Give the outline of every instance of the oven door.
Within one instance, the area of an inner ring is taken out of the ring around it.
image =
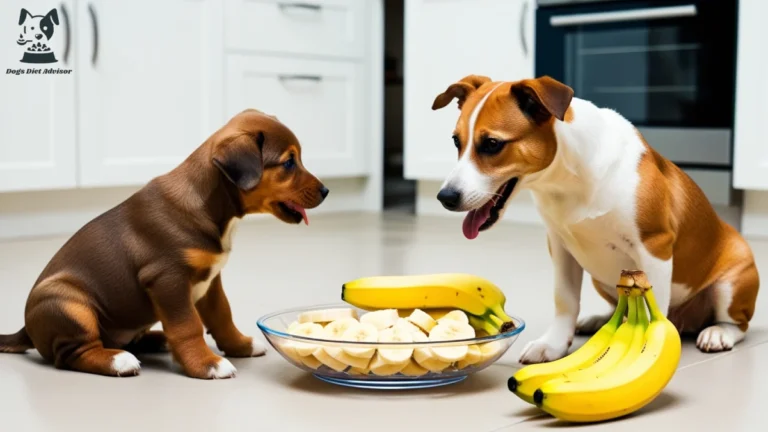
[[[736,2],[715,0],[671,1],[650,0],[642,1],[575,1],[540,0],[536,20],[536,74],[551,76],[571,86],[577,97],[590,101],[598,106],[616,110],[639,128],[650,144],[668,158],[682,166],[730,166],[734,100]]]

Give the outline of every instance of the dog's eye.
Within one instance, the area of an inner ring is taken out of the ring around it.
[[[47,27],[45,25],[42,29],[42,30],[47,31]]]
[[[288,160],[287,160],[283,163],[283,167],[288,170],[289,170],[295,167],[295,159],[293,155],[291,155]]]
[[[454,144],[457,149],[460,148],[460,144],[461,145],[459,137],[457,135],[453,135],[452,137]]]
[[[493,138],[485,138],[482,142],[478,149],[478,152],[490,155],[498,153],[504,146],[504,142],[498,140]]]

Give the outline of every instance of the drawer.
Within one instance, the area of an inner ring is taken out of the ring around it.
[[[325,178],[363,176],[370,172],[367,162],[365,135],[369,128],[367,124],[370,117],[365,99],[366,93],[360,65],[354,62],[346,62],[236,55],[227,55],[225,101],[228,117],[248,108],[255,108],[275,116],[295,133],[302,146],[302,159],[306,167],[316,175]]]
[[[691,168],[684,168],[683,171],[699,186],[710,202],[711,204],[721,206],[728,206],[733,204],[732,195],[732,186],[731,171],[723,170]]]
[[[365,22],[366,18],[365,9],[366,1],[358,0],[311,0],[301,1],[279,0],[226,0],[224,21],[225,45],[228,50],[242,50],[258,52],[300,54],[357,58],[363,56]]]

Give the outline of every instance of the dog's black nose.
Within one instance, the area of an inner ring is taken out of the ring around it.
[[[460,192],[454,189],[450,188],[444,188],[438,193],[437,198],[447,210],[454,210],[458,208],[461,200],[461,196]]]
[[[320,189],[320,193],[323,199],[325,199],[329,193],[329,189],[327,188],[323,185]]]
[[[42,39],[43,35],[41,34],[37,34],[36,33],[35,38],[39,40]]]

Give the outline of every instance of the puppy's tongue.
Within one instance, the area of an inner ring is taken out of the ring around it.
[[[308,217],[304,208],[292,202],[288,201],[284,204],[291,209],[301,214],[304,221],[307,226],[309,224]]]
[[[493,200],[490,200],[481,207],[477,209],[469,211],[463,222],[463,233],[467,239],[475,239],[479,234],[479,229],[489,218],[491,209],[493,205]]]

